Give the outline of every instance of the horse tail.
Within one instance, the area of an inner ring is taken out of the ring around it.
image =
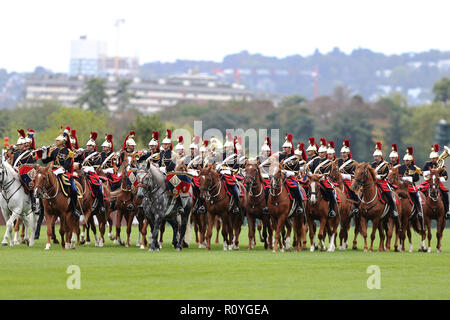
[[[191,223],[191,214],[189,214],[188,220],[186,226],[186,230],[184,238],[184,242],[189,245],[191,239],[192,231],[192,227],[193,227]]]

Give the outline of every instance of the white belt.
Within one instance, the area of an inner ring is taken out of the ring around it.
[[[96,172],[95,171],[94,167],[90,166],[85,166],[87,167],[83,167],[83,171],[86,173],[92,172]]]
[[[221,170],[220,173],[223,174],[231,175],[231,171],[229,170]]]

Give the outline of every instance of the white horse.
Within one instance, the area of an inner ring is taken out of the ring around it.
[[[34,236],[36,228],[38,216],[32,213],[30,197],[26,194],[24,189],[19,180],[19,175],[8,162],[0,160],[0,205],[3,216],[6,222],[6,229],[4,237],[2,241],[2,246],[8,246],[8,239],[12,247],[14,244],[12,233],[15,221],[19,216],[25,225],[25,242],[30,246],[34,246]],[[28,236],[28,231],[31,231],[31,237]]]

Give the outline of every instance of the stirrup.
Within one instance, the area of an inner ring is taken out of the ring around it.
[[[128,211],[133,211],[134,209],[134,205],[132,204],[128,204],[130,205],[126,205],[128,206],[126,207]]]
[[[268,207],[264,207],[262,211],[263,211],[263,213],[267,214],[268,212]]]
[[[445,219],[450,219],[450,211],[449,211],[445,213]]]
[[[99,208],[99,212],[102,214],[105,214],[106,212],[106,210],[104,206],[102,206]]]
[[[336,213],[333,209],[331,210],[330,210],[328,214],[330,218],[332,218],[336,217]]]
[[[198,211],[200,214],[204,214],[206,211],[205,207],[204,206],[203,204],[202,207],[201,205],[198,209]]]
[[[296,209],[296,213],[298,214],[302,214],[304,211],[302,207],[300,206],[299,205]]]

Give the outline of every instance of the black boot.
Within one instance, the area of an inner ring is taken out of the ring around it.
[[[35,214],[39,215],[40,213],[40,209],[36,204],[36,200],[32,192],[30,195],[30,197],[32,213]]]
[[[236,214],[239,214],[240,210],[240,208],[239,197],[234,196],[233,199],[233,208],[232,212]]]
[[[330,218],[332,218],[336,217],[336,213],[334,209],[336,202],[334,195],[334,191],[331,191],[330,193],[329,206],[329,210],[328,214]]]
[[[77,209],[77,195],[74,196],[72,192],[70,203],[71,208],[73,213],[75,217],[80,218],[80,213]]]
[[[299,215],[303,213],[304,212],[303,203],[303,197],[300,190],[297,188],[296,196],[296,200],[297,204],[296,213]]]
[[[400,218],[398,212],[398,210],[393,197],[391,191],[386,191],[384,192],[388,201],[388,204],[392,211],[392,215],[394,219],[397,229],[400,229],[401,225],[400,222]]]

